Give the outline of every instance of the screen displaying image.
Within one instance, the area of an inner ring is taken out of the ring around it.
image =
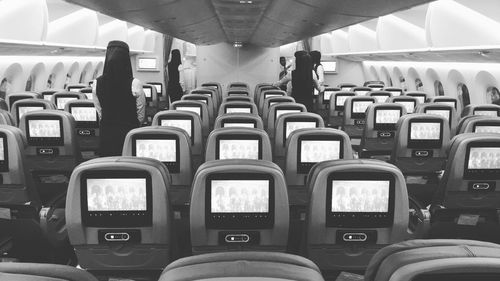
[[[187,132],[190,138],[191,136],[191,129],[192,131],[191,124],[191,120],[171,119],[163,119],[165,120],[161,120],[161,122],[160,126],[167,126],[176,127],[182,129]]]
[[[225,122],[227,123],[223,123],[223,128],[232,127],[240,127],[251,128],[255,128],[255,125],[252,123],[234,122]]]
[[[301,112],[300,110],[296,109],[291,110],[289,109],[279,109],[277,110],[276,111],[276,119],[283,114],[290,113],[297,113]]]
[[[138,61],[138,68],[141,69],[153,70],[157,69],[157,59],[155,58],[139,58]]]
[[[201,108],[199,107],[183,106],[177,106],[175,109],[177,110],[188,111],[196,113],[201,116]]]
[[[73,92],[79,92],[81,88],[72,88],[74,87],[68,89],[70,90],[68,91]]]
[[[381,213],[388,212],[389,206],[389,193],[390,181],[368,180],[332,180],[332,193],[331,212],[341,212],[349,213],[353,212],[374,213]]]
[[[354,101],[352,105],[353,109],[352,113],[365,113],[366,110],[368,106],[369,106],[374,103],[371,101]]]
[[[60,109],[64,109],[67,102],[74,100],[78,100],[78,98],[74,97],[59,97],[55,100],[57,100],[57,108]]]
[[[31,111],[44,110],[44,107],[42,106],[19,106],[18,109],[18,114],[19,114],[18,118],[21,119],[22,116],[26,113]]]
[[[44,100],[51,101],[52,95],[53,94],[45,94],[47,95],[43,95]]]
[[[468,169],[500,169],[500,147],[471,147],[468,162]]]
[[[29,136],[32,137],[61,137],[60,127],[60,123],[59,120],[28,120],[28,124]]]
[[[402,92],[397,90],[388,90],[388,93],[389,91],[392,95],[393,96],[400,96]]]
[[[306,128],[315,128],[316,126],[316,122],[312,121],[300,121],[296,122],[286,122],[286,128],[285,132],[286,132],[285,136],[287,139],[290,134],[291,133],[296,130]]]
[[[4,138],[2,137],[0,137],[0,161],[4,161],[6,159],[5,154],[4,142]]]
[[[90,121],[94,122],[97,121],[97,112],[95,108],[93,107],[71,107],[71,113],[77,122],[78,121]]]
[[[269,213],[269,180],[211,180],[211,213]]]
[[[278,94],[268,93],[270,94],[265,94],[264,96],[264,100],[265,98],[274,97],[280,97],[284,95],[282,94]]]
[[[113,178],[111,179],[86,179],[87,189],[87,203],[88,211],[147,211],[146,183],[146,179],[140,178]]]
[[[373,95],[375,96],[371,96],[375,98],[377,103],[384,103],[389,97],[390,96],[378,95]]]
[[[176,162],[176,140],[170,139],[136,139],[136,156],[141,157],[145,157],[152,158],[158,160],[162,162]]]
[[[154,84],[153,86],[155,87],[157,92],[160,93],[162,93],[162,84]]]
[[[321,63],[324,69],[324,72],[336,72],[337,68],[337,62],[335,61],[321,61]]]
[[[301,144],[300,163],[313,163],[330,160],[336,160],[340,158],[340,141],[336,140],[302,140],[300,146]]]
[[[440,130],[441,126],[440,123],[422,123],[418,122],[420,123],[411,123],[410,130],[410,139],[413,140],[439,140],[440,138]]]
[[[323,99],[326,100],[330,100],[331,96],[337,91],[326,90],[324,91],[324,95]]]
[[[426,97],[424,96],[413,96],[411,97],[415,97],[418,101],[420,104],[425,103]]]
[[[498,115],[498,114],[497,110],[474,110],[474,115],[488,116],[497,117]]]
[[[219,159],[259,159],[259,140],[239,140],[221,139],[219,142]]]
[[[87,98],[88,99],[92,100],[93,98],[93,94],[91,93],[85,93],[85,94]]]
[[[426,110],[425,114],[431,114],[438,115],[443,117],[447,120],[451,119],[450,118],[450,111],[448,110]]]
[[[415,104],[414,102],[410,101],[396,101],[395,103],[403,105],[405,108],[407,113],[412,113],[414,112]]]
[[[357,96],[363,96],[370,92],[371,91],[363,90],[356,90],[355,92]]]
[[[245,107],[227,107],[226,109],[226,113],[251,113],[251,108]]]
[[[337,96],[336,97],[336,106],[344,106],[345,102],[346,99],[352,96],[339,95]]]
[[[493,126],[481,125],[477,125],[479,126],[475,126],[474,132],[479,133],[500,133],[500,126]]]
[[[351,91],[352,87],[341,87],[341,90],[344,91]]]
[[[152,96],[152,89],[149,87],[143,87],[143,91],[144,91],[146,99],[147,98],[151,98]]]
[[[376,118],[375,122],[378,124],[396,124],[398,121],[400,117],[400,111],[398,110],[389,110],[385,109],[383,110],[376,110]]]
[[[453,101],[442,101],[439,100],[435,101],[435,103],[447,105],[455,108],[455,102]]]

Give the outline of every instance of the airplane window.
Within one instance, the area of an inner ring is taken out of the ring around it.
[[[0,98],[5,99],[10,88],[10,84],[7,78],[3,78],[1,82],[0,83]]]
[[[26,91],[32,91],[33,86],[33,82],[34,78],[33,75],[30,75],[26,83],[25,90]]]
[[[468,88],[465,84],[461,83],[459,83],[458,86],[458,96],[462,101],[463,105],[465,106],[470,104],[470,97],[469,93]]]
[[[82,71],[82,72],[80,76],[79,83],[84,83],[85,81],[84,82],[86,75],[86,70]]]
[[[486,97],[487,102],[494,104],[500,105],[500,92],[498,88],[494,87],[488,87],[486,93],[487,96]]]
[[[407,91],[407,87],[405,79],[403,76],[401,76],[399,77],[400,87],[405,91]]]
[[[423,84],[423,83],[420,78],[416,78],[418,79],[415,79],[415,86],[417,91],[424,91]]]
[[[435,94],[438,96],[444,96],[444,91],[442,83],[439,81],[435,81],[434,84]]]
[[[53,88],[52,87],[53,85],[55,81],[54,82],[56,75],[57,74],[51,73],[48,78],[47,81],[47,89]]]

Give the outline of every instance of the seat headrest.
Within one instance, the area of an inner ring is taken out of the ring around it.
[[[263,129],[263,124],[262,120],[258,115],[246,113],[232,113],[230,114],[223,114],[217,117],[215,121],[214,128],[215,129],[226,127],[242,126],[249,126],[253,125],[253,127],[259,129]]]
[[[491,104],[481,104],[477,105],[468,105],[463,109],[462,113],[462,117],[472,115],[483,115],[496,117],[500,117],[500,107],[499,105]]]
[[[365,131],[380,130],[394,130],[398,121],[400,117],[406,115],[406,109],[403,105],[395,103],[376,103],[368,106],[366,113],[366,122]]]
[[[30,134],[32,138],[45,138],[50,136],[45,135],[41,136],[45,133],[50,134],[52,131],[53,135],[51,137],[62,138],[63,142],[58,142],[57,146],[74,147],[74,148],[78,147],[76,142],[75,121],[74,117],[68,112],[57,110],[43,110],[39,111],[33,111],[25,113],[21,118],[19,128],[26,134],[29,145],[42,145],[31,143]],[[33,129],[36,130],[35,126],[38,126],[39,133],[34,133],[30,131],[29,122],[37,123],[39,124],[33,124]],[[57,119],[60,123],[56,123]]]
[[[306,128],[324,128],[324,121],[322,117],[317,114],[313,113],[305,112],[294,112],[292,113],[287,113],[280,115],[276,121],[275,132],[275,144],[283,146],[286,144],[286,140],[291,132],[297,129]]]
[[[228,158],[239,158],[256,157],[256,159],[272,161],[272,147],[268,135],[264,130],[260,129],[236,127],[224,128],[214,129],[210,134],[207,140],[206,149],[206,161]]]
[[[96,281],[99,280],[91,274],[84,270],[70,266],[54,264],[28,263],[4,262],[0,264],[0,279],[7,280],[53,280],[76,281]]]
[[[228,102],[222,103],[219,109],[219,115],[230,113],[245,113],[258,114],[257,108],[255,104],[252,102],[230,101],[232,102]]]
[[[500,133],[500,117],[482,116],[473,115],[469,116],[463,118],[466,119],[462,125],[459,133]],[[468,117],[474,117],[474,118],[466,118]]]

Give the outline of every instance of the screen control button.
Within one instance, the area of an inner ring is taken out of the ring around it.
[[[487,183],[475,183],[472,185],[472,189],[477,190],[488,190],[490,187],[491,186]]]
[[[123,241],[127,241],[130,239],[130,235],[127,233],[106,233],[104,237],[106,241],[110,242]]]
[[[251,240],[250,239],[249,235],[245,234],[229,234],[225,236],[225,242],[230,243],[247,243]]]
[[[366,234],[364,233],[344,233],[343,236],[343,240],[347,242],[365,242],[367,239],[368,238]]]

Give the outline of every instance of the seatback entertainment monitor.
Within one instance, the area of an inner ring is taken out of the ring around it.
[[[465,161],[464,178],[469,179],[483,179],[498,180],[500,177],[500,144],[493,142],[472,142],[467,145]]]
[[[416,106],[416,102],[414,101],[404,101],[400,100],[402,101],[394,101],[394,103],[400,104],[404,106],[405,108],[407,113],[413,113]]]
[[[239,127],[252,128],[256,128],[257,124],[256,125],[257,121],[253,120],[249,120],[245,119],[246,120],[236,119],[225,119],[227,120],[223,120],[221,125],[222,125],[223,128],[232,127]]]
[[[194,121],[191,119],[187,117],[175,116],[169,116],[168,119],[164,117],[165,118],[160,118],[160,126],[169,126],[179,128],[184,130],[188,135],[191,139],[191,143],[194,144]]]
[[[499,113],[497,109],[475,109],[474,111],[474,115],[487,116],[498,117],[499,115]]]
[[[252,113],[251,111],[251,107],[247,107],[239,105],[237,106],[226,106],[225,109],[225,113]]]
[[[396,128],[396,124],[401,116],[403,112],[399,109],[397,109],[377,108],[375,111],[375,117],[374,128],[377,130],[395,130]]]
[[[297,172],[303,174],[307,174],[313,165],[319,162],[331,160],[343,159],[343,140],[340,136],[320,135],[304,135],[299,137],[297,144]]]
[[[46,109],[45,108],[44,106],[33,104],[23,104],[17,106],[17,120],[18,124],[24,114],[28,112],[42,110]]]
[[[479,124],[479,123],[474,125],[474,129],[473,132],[478,133],[500,133],[500,124],[492,125],[494,124]]]
[[[175,135],[166,135],[144,134],[132,135],[132,152],[134,156],[152,158],[160,161],[166,165],[170,173],[179,173],[180,169],[180,163],[181,159],[180,155],[179,138]]]
[[[335,97],[335,110],[337,111],[341,111],[341,113],[344,109],[344,105],[347,98],[354,96],[353,94],[336,94]]]
[[[365,118],[366,114],[365,116],[366,109],[374,102],[371,100],[354,100],[353,99],[352,104],[351,118],[356,119],[361,119]]]
[[[442,120],[434,120],[416,119],[409,122],[408,143],[408,148],[440,148],[442,144],[443,136],[443,125]]]
[[[262,159],[262,141],[259,135],[219,135],[216,140],[216,148],[215,155],[216,159],[256,159],[254,160]]]
[[[284,125],[283,140],[283,144],[284,148],[286,145],[286,141],[290,134],[294,131],[299,129],[310,128],[316,128],[318,125],[318,121],[314,119],[296,118],[288,118],[288,120],[285,120]]]
[[[29,116],[25,119],[26,121],[27,135],[28,144],[34,146],[60,146],[64,144],[63,134],[62,119],[58,116]]]
[[[77,100],[79,99],[76,97],[57,96],[56,95],[56,99],[57,109],[62,110],[64,110],[66,103],[70,101]]]

